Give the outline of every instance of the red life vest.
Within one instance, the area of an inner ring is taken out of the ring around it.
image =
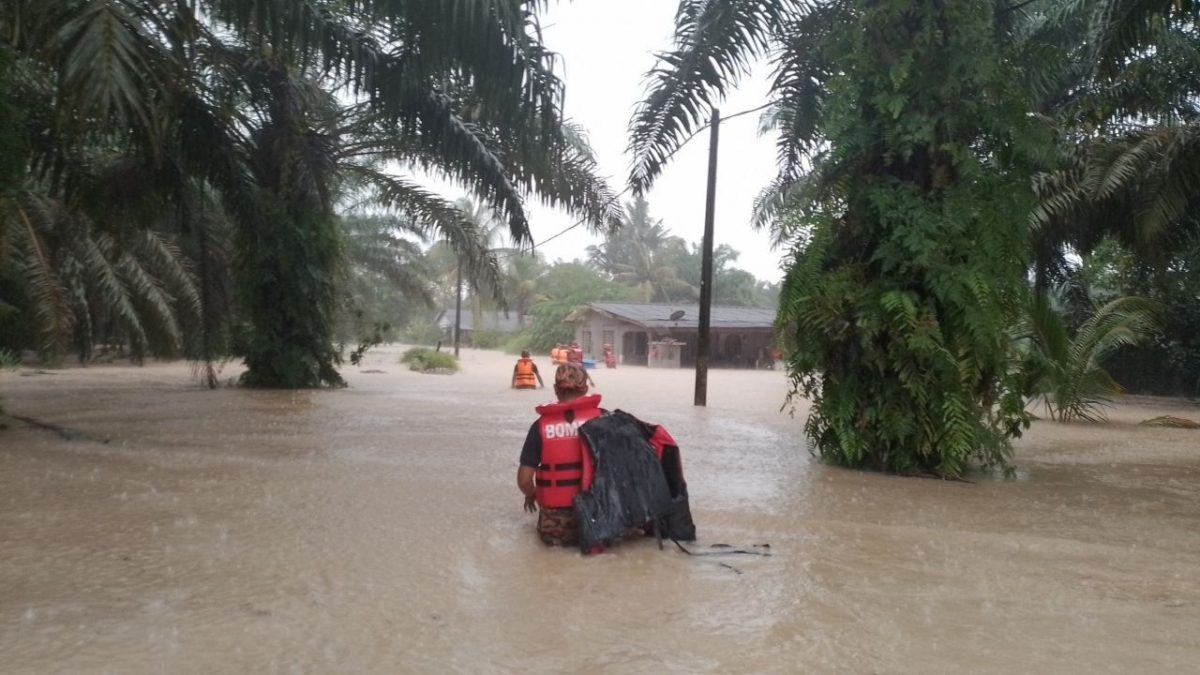
[[[548,404],[535,408],[539,415],[539,430],[542,442],[542,454],[535,478],[537,503],[543,508],[570,508],[574,496],[585,487],[585,468],[591,468],[590,454],[584,451],[583,441],[576,431],[580,425],[601,415],[600,407],[600,394],[580,397],[564,403]],[[571,423],[566,420],[566,411],[573,411],[574,415]]]

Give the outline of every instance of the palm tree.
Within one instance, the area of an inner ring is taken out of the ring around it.
[[[1031,380],[1032,392],[1042,400],[1053,419],[1065,422],[1080,419],[1095,422],[1105,420],[1101,408],[1124,390],[1103,367],[1103,363],[1119,349],[1137,344],[1153,336],[1158,331],[1157,304],[1141,298],[1131,297],[1118,298],[1097,308],[1071,336],[1061,314],[1055,310],[1045,294],[1036,294],[1030,306],[1028,320],[1020,335],[1027,346],[1025,367]]]
[[[528,254],[510,255],[505,259],[505,269],[503,279],[503,293],[518,318],[518,326],[525,328],[525,319],[529,311],[534,305],[547,297],[541,286],[541,281],[546,272],[546,267],[540,255],[535,251]]]
[[[640,195],[653,185],[676,150],[709,119],[716,105],[758,59],[767,59],[774,70],[763,123],[777,135],[778,174],[759,200],[759,223],[774,226],[776,239],[791,249],[781,297],[779,323],[788,347],[794,394],[813,401],[805,431],[822,457],[851,466],[956,476],[972,461],[1004,466],[1010,440],[1024,423],[1019,397],[1011,393],[1007,329],[1024,291],[1025,228],[1010,213],[1028,180],[1027,147],[1040,120],[1020,108],[1024,101],[1007,54],[1016,29],[1008,19],[1024,1],[937,3],[861,0],[681,0],[676,16],[674,43],[650,73],[647,92],[630,122],[631,190]]]
[[[675,264],[686,251],[686,244],[681,238],[671,235],[661,220],[650,218],[648,202],[639,196],[624,205],[624,211],[613,232],[601,244],[588,247],[589,265],[615,280],[638,289],[639,297],[644,301],[670,301],[682,298],[691,299],[695,294],[695,288],[679,277]]]
[[[552,70],[553,56],[540,45],[536,14],[521,0],[449,2],[199,0],[191,3],[127,0],[41,2],[14,0],[0,7],[0,51],[14,53],[25,80],[39,83],[53,114],[33,118],[46,123],[46,133],[31,135],[29,186],[67,205],[84,179],[75,158],[98,146],[132,160],[142,173],[141,187],[162,204],[192,218],[188,204],[213,193],[232,224],[240,303],[253,328],[248,346],[246,383],[264,386],[309,386],[339,383],[331,341],[334,283],[341,243],[333,212],[339,200],[353,193],[446,237],[469,264],[488,265],[461,211],[409,178],[380,170],[385,162],[414,166],[458,181],[504,217],[514,241],[525,245],[530,239],[524,204],[531,194],[568,210],[598,228],[608,221],[611,197],[561,111],[562,85]],[[63,294],[51,283],[37,301],[48,322],[60,313]],[[1,227],[10,232],[21,223],[7,205]],[[349,106],[331,94],[336,90],[355,97]]]
[[[394,216],[350,214],[339,218],[344,244],[346,262],[339,277],[339,297],[344,298],[339,308],[341,332],[338,339],[342,344],[360,338],[375,325],[402,326],[410,320],[414,312],[433,307],[434,273],[420,247],[420,240],[410,222]]]
[[[1159,0],[1094,0],[1067,4],[1047,16],[1044,30],[1064,31],[1070,38],[1060,50],[1065,56],[1049,63],[1063,73],[1053,80],[1062,82],[1043,111],[1054,116],[1066,139],[1060,168],[1039,176],[1037,186],[1041,202],[1034,213],[1039,283],[1044,289],[1068,267],[1063,256],[1067,246],[1085,254],[1109,236],[1159,268],[1167,262],[1165,252],[1196,232],[1194,214],[1200,207],[1200,125],[1200,57],[1200,4]]]

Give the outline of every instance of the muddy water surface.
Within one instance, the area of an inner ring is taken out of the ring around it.
[[[309,392],[205,391],[177,364],[0,374],[0,393],[9,412],[66,428],[71,439],[10,419],[0,438],[0,673],[365,672],[492,673],[892,672],[1200,672],[1200,431],[1136,428],[1136,421],[1167,413],[1200,419],[1200,411],[1159,402],[1124,403],[1107,426],[1037,424],[1017,445],[1018,479],[953,483],[848,472],[818,464],[806,452],[801,421],[777,412],[787,386],[781,373],[715,371],[706,410],[691,407],[691,373],[627,368],[595,373],[606,404],[668,425],[681,444],[702,543],[771,544],[772,557],[691,558],[640,540],[593,558],[540,546],[513,482],[520,444],[544,393],[506,390],[512,359],[489,352],[464,352],[465,372],[454,376],[422,376],[402,369],[395,349],[373,352],[363,370],[347,369],[347,390]]]

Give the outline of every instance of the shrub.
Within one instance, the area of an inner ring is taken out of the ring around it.
[[[1160,307],[1152,301],[1136,297],[1121,297],[1097,308],[1071,336],[1063,319],[1043,295],[1036,295],[1031,305],[1025,333],[1027,354],[1024,368],[1034,396],[1042,399],[1052,419],[1065,422],[1079,420],[1102,422],[1105,418],[1102,408],[1124,390],[1101,365],[1119,349],[1141,344],[1158,334]]]
[[[505,341],[506,336],[498,331],[486,329],[478,329],[473,332],[471,343],[474,348],[483,349],[496,349]]]
[[[401,356],[400,362],[408,365],[411,370],[426,373],[450,374],[458,371],[460,367],[457,359],[452,354],[436,351],[422,347],[412,347]]]
[[[416,344],[431,345],[435,344],[443,339],[443,331],[433,319],[419,319],[411,322],[404,328],[401,334],[402,340],[411,344]]]
[[[18,352],[2,348],[0,348],[0,369],[10,370],[14,370],[21,365],[22,359]]]
[[[510,335],[509,338],[501,347],[502,351],[508,354],[518,355],[524,350],[535,351],[533,347],[534,338],[531,333],[527,330]]]

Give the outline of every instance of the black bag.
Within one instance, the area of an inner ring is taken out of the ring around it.
[[[662,538],[684,541],[694,541],[696,537],[696,528],[691,514],[686,482],[683,475],[680,450],[677,445],[664,443],[660,463],[671,497],[671,502],[667,510],[655,524],[657,535]],[[658,433],[661,427],[643,421],[624,411],[618,410],[613,414],[627,417],[641,428],[644,437],[649,443]],[[664,433],[665,439],[672,440],[669,433]]]
[[[663,445],[660,462],[650,441],[660,429],[623,411],[618,410],[582,425],[579,431],[585,442],[585,451],[591,453],[595,474],[590,490],[575,496],[574,508],[582,550],[586,552],[598,545],[610,544],[631,529],[651,525],[659,538],[687,541],[696,540],[696,528],[691,514],[686,482],[683,477],[679,447],[672,444]]]
[[[585,441],[586,451],[591,453],[595,469],[592,485],[588,491],[579,493],[573,500],[581,550],[587,552],[599,545],[609,545],[630,530],[660,521],[671,508],[672,498],[661,466],[638,421],[630,415],[617,411],[591,420],[579,427],[579,433]]]

